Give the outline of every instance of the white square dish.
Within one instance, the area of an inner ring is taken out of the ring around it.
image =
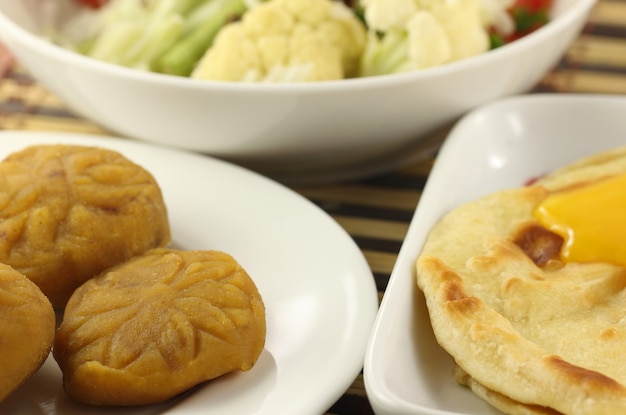
[[[443,214],[461,204],[500,189],[521,186],[528,180],[580,158],[608,149],[626,144],[626,97],[598,95],[550,95],[538,94],[510,98],[481,107],[469,113],[456,124],[443,146],[430,175],[401,249],[378,314],[367,350],[364,367],[365,385],[372,406],[377,414],[450,415],[454,414],[483,415],[500,413],[475,396],[467,389],[456,384],[452,377],[453,360],[435,341],[424,300],[415,282],[414,264],[429,231]]]

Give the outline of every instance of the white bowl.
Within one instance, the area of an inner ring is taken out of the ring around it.
[[[91,59],[54,45],[41,37],[45,11],[52,0],[0,0],[0,37],[29,72],[76,112],[119,135],[206,153],[244,164],[261,171],[314,176],[336,171],[338,176],[369,174],[392,166],[391,160],[406,157],[428,133],[454,120],[470,109],[495,99],[529,90],[555,65],[583,26],[595,0],[556,0],[552,20],[547,26],[516,42],[493,51],[462,61],[417,72],[386,76],[309,84],[273,85],[205,82],[129,69]]]

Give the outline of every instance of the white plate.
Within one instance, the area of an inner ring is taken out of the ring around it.
[[[82,135],[5,132],[0,134],[0,157],[31,144],[58,142],[100,146],[116,150],[152,172],[162,188],[169,212],[174,246],[186,249],[219,249],[232,254],[253,277],[264,299],[267,315],[267,335],[265,349],[255,367],[249,372],[227,375],[208,383],[181,399],[166,405],[126,409],[100,409],[73,404],[62,392],[61,374],[53,359],[49,358],[44,367],[19,390],[0,405],[0,413],[7,415],[43,414],[50,415],[133,414],[319,414],[328,409],[350,385],[361,369],[366,345],[378,306],[377,292],[371,271],[360,250],[346,232],[322,210],[294,192],[255,173],[215,159],[131,141]]]
[[[457,414],[486,415],[500,413],[452,381],[452,359],[435,341],[422,294],[415,284],[414,263],[429,230],[442,215],[458,205],[499,189],[524,185],[525,181],[579,158],[607,149],[626,144],[624,115],[626,111],[626,97],[589,95],[529,95],[503,100],[477,109],[467,115],[454,127],[443,146],[422,195],[393,271],[368,345],[364,368],[365,384],[373,409],[379,414]]]

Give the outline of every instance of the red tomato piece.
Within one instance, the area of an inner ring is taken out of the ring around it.
[[[108,0],[77,0],[77,2],[89,7],[96,9],[107,3]]]
[[[512,8],[514,9],[519,8],[524,8],[532,12],[548,12],[552,5],[553,0],[516,0],[516,1]]]
[[[515,32],[504,40],[505,43],[509,43],[526,35],[541,27],[549,22],[549,13],[554,0],[516,0],[514,4],[509,11],[515,23],[516,28]]]

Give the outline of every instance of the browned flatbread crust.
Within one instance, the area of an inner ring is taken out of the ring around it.
[[[265,343],[266,328],[264,304],[255,284],[247,273],[230,255],[215,251],[182,251],[170,249],[155,249],[109,270],[79,287],[69,300],[55,340],[53,353],[63,373],[64,388],[70,397],[79,402],[101,405],[139,405],[161,402],[177,395],[200,383],[233,371],[251,369],[261,354]]]
[[[164,246],[170,242],[170,231],[167,213],[160,189],[152,175],[140,166],[133,163],[117,152],[105,149],[70,145],[35,145],[10,155],[0,164],[0,260],[31,278],[49,298],[55,308],[62,309],[73,290],[89,278],[109,267],[152,248]]]
[[[540,408],[566,414],[626,414],[626,361],[622,356],[626,346],[626,269],[608,263],[562,263],[556,256],[534,255],[547,251],[542,246],[552,244],[549,232],[542,230],[532,213],[535,207],[553,192],[587,183],[626,171],[626,149],[618,149],[582,161],[541,178],[535,185],[500,191],[459,207],[445,216],[432,230],[417,261],[417,283],[424,292],[434,332],[439,343],[450,353],[466,376],[461,377],[476,393],[508,413],[517,414],[519,409]]]
[[[56,324],[54,311],[49,301],[35,284],[23,275],[6,265],[0,263],[0,402],[26,381],[45,361],[51,350]]]

